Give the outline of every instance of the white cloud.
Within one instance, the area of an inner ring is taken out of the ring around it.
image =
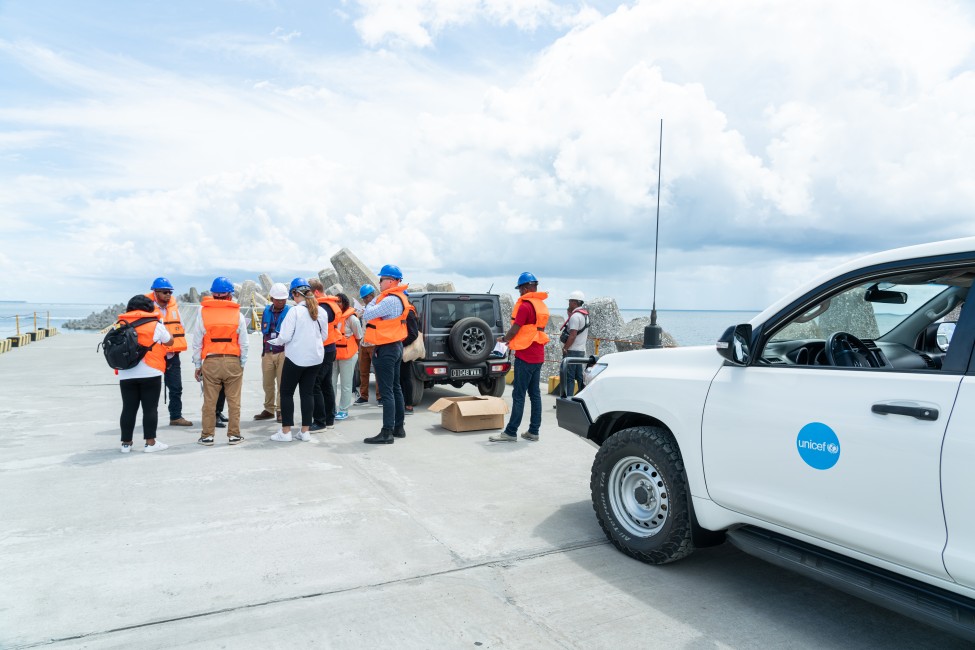
[[[597,19],[598,13],[584,6],[567,7],[547,0],[355,0],[361,14],[354,24],[364,42],[371,47],[385,44],[424,48],[433,46],[435,37],[446,29],[470,24],[482,20],[494,25],[511,26],[524,31],[533,31],[542,26],[566,27],[588,23]]]
[[[0,132],[0,148],[27,157],[33,148],[57,146],[84,153],[84,165],[59,174],[26,173],[0,183],[0,211],[69,224],[52,248],[54,272],[153,277],[167,267],[198,275],[321,268],[340,247],[349,247],[372,266],[395,260],[414,277],[508,287],[516,273],[530,268],[556,293],[581,288],[589,295],[617,295],[624,306],[649,305],[660,117],[664,119],[659,307],[760,307],[822,268],[861,252],[971,233],[975,185],[968,171],[975,144],[975,17],[954,3],[826,2],[785,6],[771,0],[749,0],[728,5],[702,0],[634,3],[596,20],[591,12],[546,2],[430,2],[361,2],[357,27],[367,47],[401,42],[425,49],[447,30],[478,20],[525,30],[560,24],[567,32],[506,75],[493,70],[491,80],[440,63],[434,46],[419,53],[378,49],[337,56],[298,50],[295,42],[220,35],[191,42],[203,56],[232,56],[286,73],[235,78],[162,69],[130,57],[71,54],[41,44],[0,42],[0,53],[54,88],[71,89],[58,99],[0,103],[0,122],[18,127]],[[17,219],[22,246],[1,249],[11,280],[29,284],[39,237],[31,219]]]
[[[296,30],[288,31],[281,27],[277,27],[271,32],[271,36],[286,43],[290,42],[292,40],[301,36],[301,32]]]

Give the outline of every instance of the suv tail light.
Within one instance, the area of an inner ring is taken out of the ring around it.
[[[507,362],[506,363],[492,364],[490,366],[490,372],[499,372],[506,373],[510,370],[511,364]]]
[[[425,369],[426,374],[431,376],[446,375],[447,373],[447,366],[427,366]]]

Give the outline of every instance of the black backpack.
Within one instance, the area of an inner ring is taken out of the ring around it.
[[[158,321],[158,318],[150,317],[145,317],[130,323],[119,321],[115,323],[96,349],[101,349],[109,366],[117,370],[124,370],[134,368],[154,346],[139,345],[136,327],[149,322]]]

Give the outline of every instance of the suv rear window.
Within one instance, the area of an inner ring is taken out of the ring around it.
[[[492,327],[497,319],[492,301],[488,299],[460,299],[456,298],[433,299],[430,305],[429,322],[431,328],[448,328],[461,319],[469,317],[477,317],[482,319]]]

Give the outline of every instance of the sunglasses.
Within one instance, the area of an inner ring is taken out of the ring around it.
[[[156,293],[165,294],[171,294],[173,293],[172,290],[155,290]]]

